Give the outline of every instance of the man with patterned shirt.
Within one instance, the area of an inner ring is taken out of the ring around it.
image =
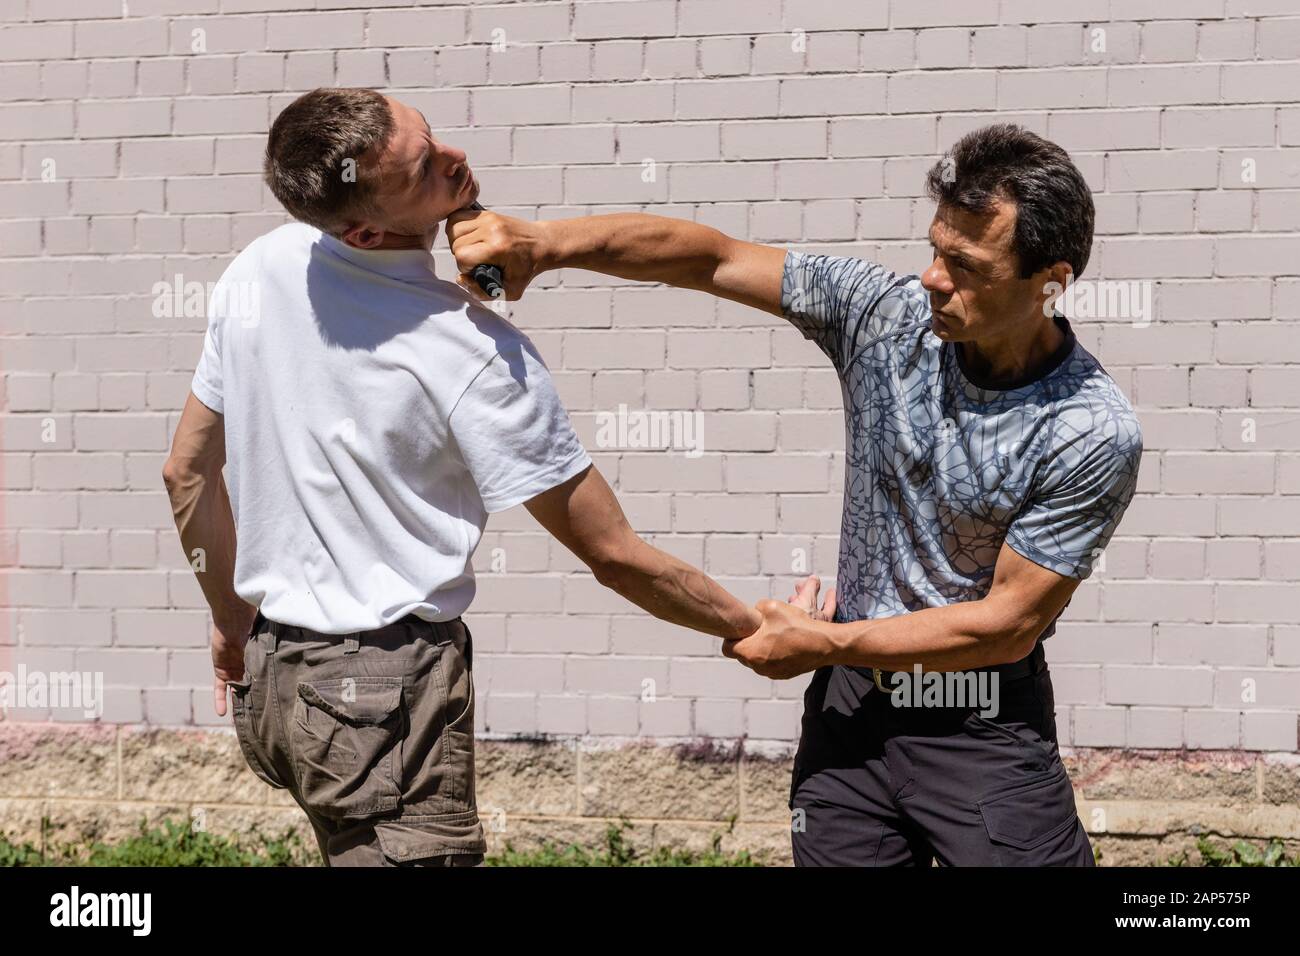
[[[504,265],[508,297],[517,298],[537,272],[572,266],[705,291],[784,316],[828,355],[841,379],[846,421],[846,476],[837,585],[818,609],[816,578],[806,580],[790,603],[760,602],[764,625],[750,637],[726,643],[724,653],[775,679],[812,671],[791,791],[794,861],[802,865],[1093,865],[1093,855],[1057,747],[1052,685],[1041,647],[1078,584],[1088,576],[1133,496],[1142,446],[1139,424],[1122,392],[1050,304],[1088,264],[1095,211],[1086,181],[1063,149],[1027,131],[1004,123],[966,135],[927,175],[927,190],[938,206],[929,233],[934,259],[921,275],[896,275],[878,264],[851,258],[809,255],[731,239],[706,226],[629,213],[538,224],[466,212],[452,217],[448,233],[463,271],[485,261]]]

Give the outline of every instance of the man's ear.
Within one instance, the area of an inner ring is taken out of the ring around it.
[[[1052,305],[1075,279],[1070,264],[1063,260],[1057,262],[1043,270],[1040,274],[1043,278],[1041,287],[1038,292],[1043,315],[1050,317],[1052,313]]]
[[[1051,278],[1062,285],[1063,287],[1071,284],[1078,278],[1073,275],[1072,267],[1069,263],[1062,260],[1050,267]]]
[[[349,228],[339,237],[347,244],[358,248],[367,249],[375,248],[383,241],[385,234],[384,230],[376,228],[366,223],[360,223]]]

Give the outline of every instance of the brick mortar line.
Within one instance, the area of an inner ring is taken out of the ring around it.
[[[1157,62],[1118,62],[1027,65],[1023,64],[917,67],[901,69],[833,69],[689,76],[654,76],[577,79],[538,79],[514,83],[392,87],[441,92],[503,91],[512,89],[613,87],[640,84],[734,83],[844,77],[888,78],[895,76],[941,76],[954,73],[995,75],[1034,72],[1042,73],[1097,72],[1115,70],[1199,67],[1291,66],[1300,64],[1300,58],[1259,57],[1248,60],[1226,60],[1206,61],[1191,59]],[[322,54],[328,49],[315,48],[185,53],[126,54],[118,56],[82,56],[0,61],[3,65],[20,66],[81,62],[104,63],[235,60],[249,56],[278,56],[284,58],[296,54]],[[197,98],[248,98],[293,95],[294,90],[254,89],[240,91],[138,95],[134,97],[150,100]],[[386,57],[393,53],[435,53],[447,50],[463,51],[492,46],[486,43],[431,47],[401,46],[339,47],[334,52],[373,52]],[[1131,104],[1101,105],[1092,104],[1066,107],[1025,106],[1020,111],[1168,108],[1185,108],[1193,104],[1182,103],[1144,106]],[[576,42],[596,44],[601,41],[552,40],[537,44],[538,48]],[[1250,105],[1250,101],[1220,101],[1224,107]],[[81,102],[80,98],[63,97],[44,102]],[[92,98],[93,102],[105,102],[129,97]],[[31,102],[25,99],[4,102]]]
[[[750,82],[895,76],[900,75],[939,76],[952,72],[978,72],[999,76],[1031,71],[1053,73],[1076,69],[1110,70],[1144,66],[1149,64],[1113,64],[1101,67],[997,67],[951,70],[939,68],[886,72],[838,71],[675,78],[648,77],[526,82],[496,86],[468,84],[458,86],[386,85],[382,88],[407,92],[444,93],[549,89],[562,87],[569,90],[627,88],[638,85],[717,84],[728,82]],[[1173,103],[1095,103],[1083,105],[1042,105],[969,107],[943,112],[941,116],[994,112],[1012,112],[1037,115],[1086,113],[1092,111],[1192,110],[1212,105],[1228,111],[1270,105],[1294,105],[1296,100],[1228,100],[1220,99]],[[292,97],[303,91],[290,87],[278,90],[255,90],[148,95],[144,93],[78,98],[16,98],[3,102],[17,104],[44,103],[125,103],[140,100],[150,102],[218,99],[248,100]],[[871,114],[817,113],[764,116],[723,117],[735,121],[822,119],[854,120],[865,115],[876,117],[924,115],[935,118],[934,111],[910,110],[887,110]],[[1297,66],[1300,60],[1261,59],[1216,65]],[[568,122],[541,122],[536,126],[579,125],[618,122],[575,119]],[[7,64],[27,65],[76,62],[72,59],[33,61],[0,61]],[[710,117],[682,117],[682,123],[710,122]],[[1195,61],[1181,61],[1168,65],[1178,67],[1205,65]],[[673,121],[657,118],[644,121],[648,126]],[[181,57],[135,58],[136,63]],[[126,62],[133,58],[121,58],[116,61],[101,59],[95,62]],[[229,135],[248,135],[235,131]],[[625,121],[626,126],[638,121]]]
[[[807,29],[799,26],[748,33],[681,33],[628,36],[621,35],[576,37],[570,36],[560,41],[565,43],[638,42],[702,39],[755,39],[771,36],[787,37],[799,29],[807,35],[855,35],[914,34],[947,30],[965,30],[969,34],[982,30],[1049,28],[1143,26],[1150,24],[1191,23],[1199,30],[1205,25],[1238,24],[1296,20],[1295,14],[1243,14],[1235,16],[1226,13],[1218,15],[1170,17],[1157,15],[1134,19],[1089,19],[1031,22],[1007,21],[967,23],[893,24],[877,27]],[[304,6],[300,8],[229,11],[73,18],[30,18],[3,21],[6,25],[33,27],[73,27],[82,24],[146,24],[161,20],[170,25],[205,21],[246,22],[308,16],[321,17],[356,15],[363,16],[363,35],[368,36],[373,15],[394,12],[465,12],[467,33],[475,10],[483,7],[468,0],[463,3],[432,7],[396,7],[374,10],[363,3],[326,9]],[[507,4],[505,9],[517,11],[535,9],[526,3]],[[571,29],[577,14],[578,3],[569,4]],[[560,3],[541,4],[542,9],[560,7]],[[545,41],[512,41],[526,46]],[[476,44],[489,45],[491,41],[471,41]]]
[[[0,801],[35,803],[70,806],[137,807],[182,807],[211,809],[300,810],[297,804],[292,803],[287,805],[205,801],[189,799],[168,800],[127,797],[88,797],[33,795],[7,795],[0,792]]]

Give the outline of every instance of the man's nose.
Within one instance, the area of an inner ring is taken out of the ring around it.
[[[467,163],[467,155],[465,151],[446,144],[438,144],[439,158],[444,171],[451,172],[459,172],[459,166]]]
[[[951,284],[947,274],[942,267],[942,261],[936,257],[930,266],[921,275],[922,287],[928,290],[947,293],[951,291]]]

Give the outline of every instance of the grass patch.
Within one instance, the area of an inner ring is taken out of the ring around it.
[[[620,825],[609,824],[605,832],[604,845],[594,850],[574,844],[562,847],[547,842],[537,849],[525,852],[516,851],[508,842],[503,852],[486,857],[484,865],[514,867],[756,867],[761,865],[746,851],[730,853],[721,851],[722,833],[714,834],[710,850],[700,852],[676,848],[660,847],[647,854],[641,854],[624,840],[624,831],[632,829],[632,823],[623,820]]]
[[[1239,840],[1225,847],[1217,846],[1204,837],[1199,837],[1196,844],[1202,860],[1201,865],[1207,867],[1300,867],[1300,855],[1288,857],[1282,842],[1274,838],[1263,848],[1244,840]],[[1188,855],[1186,850],[1178,856],[1168,859],[1164,865],[1176,867],[1189,866]]]
[[[321,865],[316,846],[305,847],[301,837],[291,829],[279,837],[266,837],[255,830],[249,838],[223,836],[196,829],[183,820],[166,819],[152,829],[142,819],[138,833],[118,842],[58,842],[56,829],[48,819],[42,820],[42,844],[15,843],[0,835],[0,867],[55,867],[60,866],[133,867],[285,867]],[[721,851],[722,833],[715,834],[710,850],[700,851],[661,847],[650,853],[640,853],[623,838],[633,824],[608,825],[603,845],[596,848],[547,844],[531,851],[517,851],[508,844],[502,852],[488,856],[484,865],[511,867],[744,867],[761,865],[746,851],[731,853]]]
[[[56,829],[47,818],[42,821],[42,844],[15,843],[0,835],[0,867],[46,867],[69,866],[118,867],[292,867],[321,865],[316,845],[306,846],[299,833],[288,829],[282,836],[266,835],[255,829],[246,837],[223,836],[196,828],[184,820],[166,819],[153,828],[141,819],[138,833],[118,842],[59,842]],[[525,851],[516,850],[508,841],[504,849],[485,858],[485,866],[503,867],[755,867],[763,865],[747,851],[722,851],[723,833],[714,833],[709,849],[698,851],[663,846],[648,852],[635,849],[624,836],[634,826],[625,820],[607,825],[602,845],[594,847],[546,842],[539,847]],[[1200,836],[1197,841],[1200,862],[1193,862],[1187,850],[1161,864],[1173,867],[1300,867],[1300,855],[1288,856],[1282,842],[1275,838],[1262,847],[1242,839],[1222,846]],[[1093,848],[1100,863],[1100,848]]]
[[[294,866],[309,865],[316,848],[307,851],[298,833],[289,830],[281,837],[268,837],[255,830],[247,840],[219,835],[195,828],[187,822],[168,819],[159,827],[150,828],[143,819],[140,824],[139,833],[117,843],[91,842],[59,842],[48,819],[42,819],[43,840],[40,847],[27,843],[16,844],[0,836],[0,867],[63,866],[207,867]]]

